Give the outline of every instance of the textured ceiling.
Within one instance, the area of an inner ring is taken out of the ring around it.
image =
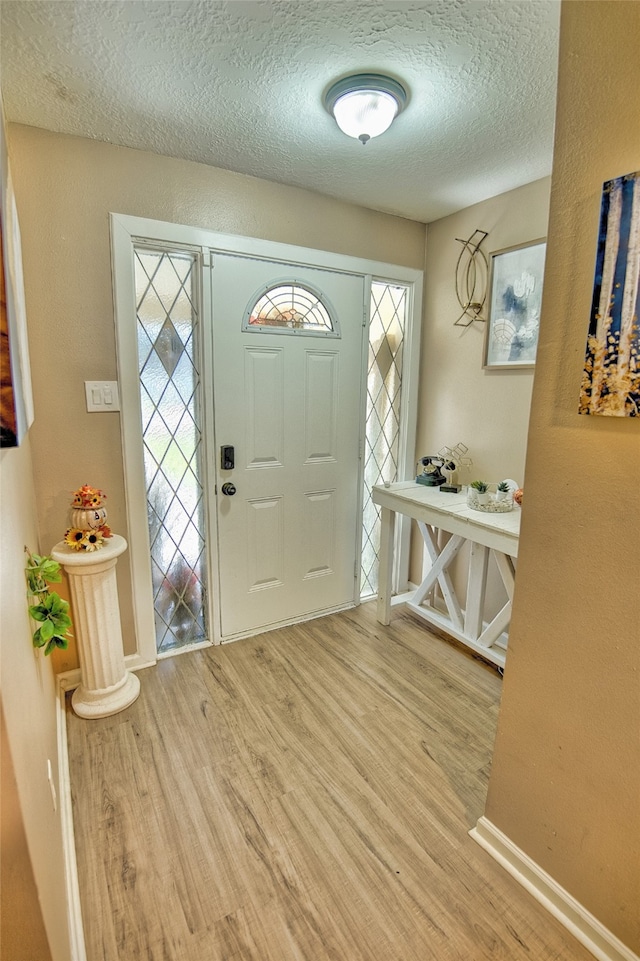
[[[558,0],[265,0],[261,2],[207,0],[1,0],[1,91],[8,120],[196,161],[310,189],[361,205],[427,222],[504,191],[547,175],[551,169],[559,12]],[[322,94],[333,81],[349,72],[388,72],[408,88],[409,104],[388,133],[364,146],[344,136],[322,106]]]

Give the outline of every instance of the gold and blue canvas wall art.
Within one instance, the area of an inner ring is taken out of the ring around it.
[[[593,295],[584,369],[580,394],[579,413],[623,417],[640,415],[640,171],[607,181],[603,187]]]

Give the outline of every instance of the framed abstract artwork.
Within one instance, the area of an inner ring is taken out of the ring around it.
[[[485,335],[483,368],[488,369],[533,367],[535,363],[538,339],[546,247],[546,241],[542,239],[491,253],[490,261],[489,304]]]
[[[3,115],[0,119],[0,349],[0,447],[18,447],[33,420],[33,403],[29,359],[19,223],[9,168]]]
[[[640,171],[604,182],[602,195],[593,293],[578,411],[582,414],[624,417],[640,417]]]

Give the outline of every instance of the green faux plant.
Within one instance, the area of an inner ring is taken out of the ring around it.
[[[508,482],[506,480],[502,480],[497,486],[497,491],[499,492],[506,493],[510,490]]]
[[[49,583],[59,583],[62,579],[59,564],[50,557],[33,554],[25,547],[27,558],[25,572],[29,597],[35,599],[37,603],[29,605],[29,613],[32,619],[40,624],[33,634],[33,645],[37,648],[44,648],[44,654],[48,655],[57,648],[66,649],[71,635],[72,622],[69,613],[69,603],[49,588]]]
[[[476,480],[471,483],[471,487],[480,493],[486,493],[488,489],[488,484],[481,480]]]

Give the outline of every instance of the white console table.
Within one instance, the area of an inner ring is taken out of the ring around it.
[[[426,621],[444,631],[498,666],[505,666],[505,649],[495,645],[506,633],[510,622],[515,574],[513,558],[517,557],[520,520],[520,509],[502,513],[485,513],[468,508],[465,494],[452,494],[412,482],[399,482],[386,487],[373,487],[372,499],[381,509],[381,536],[377,620],[383,624],[390,624],[392,606],[403,604]],[[393,596],[392,585],[395,521],[397,513],[417,520],[431,564],[418,589]],[[493,554],[507,594],[507,602],[489,623],[485,623],[484,615],[489,555]],[[448,569],[466,541],[471,544],[466,598],[464,610],[457,596]],[[440,589],[446,610],[438,608],[433,603],[436,583]],[[438,547],[438,529],[451,535],[444,546]]]

